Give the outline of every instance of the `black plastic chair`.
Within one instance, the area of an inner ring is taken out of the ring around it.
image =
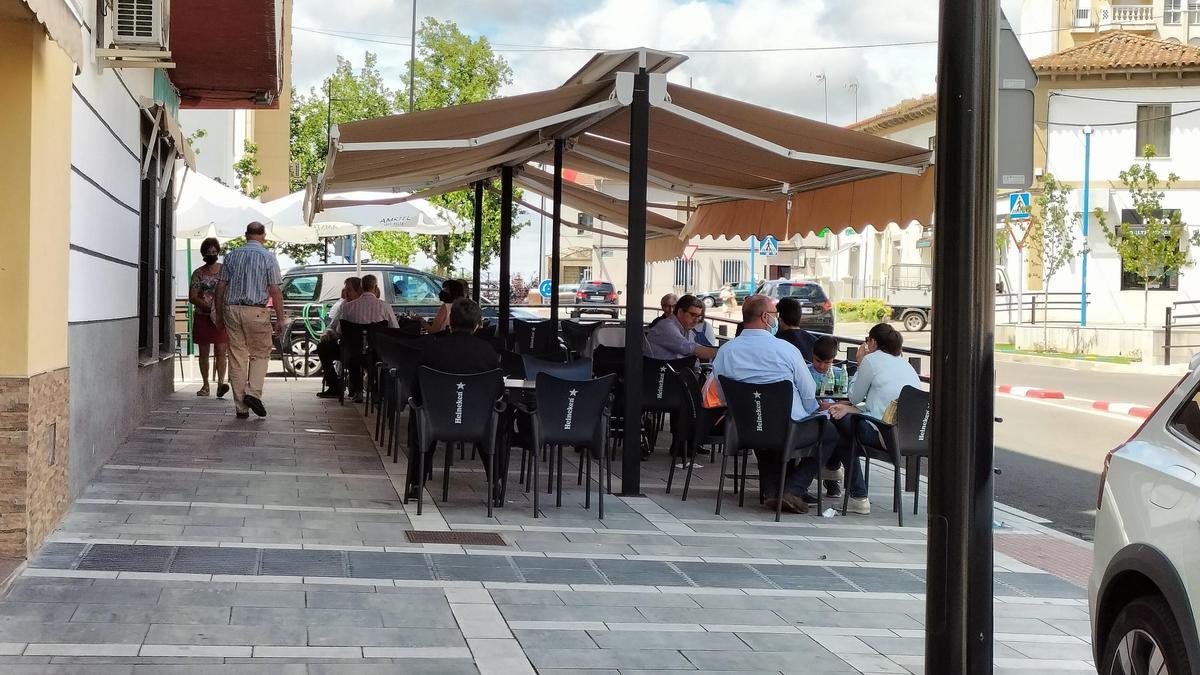
[[[537,455],[545,445],[553,445],[556,452],[557,480],[556,506],[562,506],[562,479],[563,445],[572,446],[580,451],[580,464],[586,464],[585,508],[590,509],[591,475],[591,461],[593,454],[598,462],[603,462],[611,485],[611,459],[606,451],[612,387],[616,379],[613,374],[594,379],[575,380],[559,378],[544,372],[537,375],[535,392],[536,410],[531,411],[533,444],[531,449],[532,483],[534,498],[534,518],[539,514],[538,463]],[[598,480],[598,518],[603,519],[603,503],[604,483]],[[555,471],[552,470],[547,482],[552,482]]]
[[[497,350],[500,357],[501,367],[506,378],[526,380],[525,361],[521,354],[506,350]]]
[[[664,424],[666,414],[671,413],[673,425],[684,402],[685,395],[678,379],[672,373],[672,369],[691,369],[695,367],[696,357],[690,357],[674,360],[662,360],[643,356],[642,383],[642,409],[646,423],[644,430],[647,452],[653,452]],[[673,438],[671,452],[673,458],[678,439]]]
[[[865,414],[854,415],[854,435],[852,447],[851,466],[860,456],[866,458],[864,478],[869,480],[870,463],[873,459],[892,464],[894,468],[893,510],[898,514],[898,526],[903,526],[902,484],[900,470],[905,457],[915,457],[919,476],[921,458],[930,457],[930,400],[928,392],[912,386],[907,386],[902,389],[897,403],[895,424],[889,424]],[[919,512],[919,484],[914,493],[914,516]],[[843,498],[843,515],[847,513],[849,494],[848,489]]]
[[[371,365],[368,356],[368,333],[376,327],[381,326],[387,327],[387,322],[380,322],[373,324],[362,324],[342,320],[337,323],[340,335],[340,359],[347,374],[347,384],[351,390],[361,396],[364,391],[363,374],[364,366]]]
[[[379,357],[384,367],[380,375],[383,385],[379,395],[382,408],[376,419],[376,438],[382,444],[386,435],[387,454],[392,457],[394,463],[398,462],[399,417],[407,406],[416,384],[417,371],[422,355],[418,341],[402,340],[386,335],[377,334],[376,341]],[[410,448],[416,447],[413,442],[414,420],[409,418]]]
[[[587,324],[570,320],[559,321],[560,330],[565,344],[573,358],[581,357],[586,350],[588,342],[596,328],[602,324],[598,322]]]
[[[561,353],[562,349],[554,332],[550,320],[529,321],[513,319],[513,350],[521,354],[548,355],[556,352]]]
[[[537,379],[538,374],[547,373],[559,378],[578,381],[590,379],[592,374],[592,360],[579,360],[566,363],[548,360],[528,355],[522,357],[524,368],[524,379]]]
[[[443,481],[443,501],[448,501],[452,443],[471,443],[488,457],[487,493],[488,517],[492,517],[495,504],[494,485],[497,479],[496,453],[498,449],[497,439],[501,412],[505,411],[503,373],[499,369],[478,374],[467,375],[446,373],[423,366],[417,370],[422,402],[410,399],[410,403],[417,416],[417,514],[421,516],[425,481],[424,459],[427,451],[432,453],[438,441],[446,443],[446,460]]]
[[[787,381],[759,384],[744,383],[721,375],[718,379],[729,413],[726,422],[726,452],[723,456],[717,499],[716,514],[720,515],[728,456],[732,454],[740,455],[743,465],[741,491],[739,506],[744,505],[746,472],[744,468],[750,449],[763,453],[772,453],[779,457],[779,480],[775,521],[780,522],[787,468],[791,461],[812,457],[820,461],[821,441],[828,419],[825,415],[815,414],[798,421],[792,420],[793,382]],[[822,491],[818,490],[818,512],[823,511]],[[764,491],[760,479],[760,495]],[[760,464],[764,456],[759,453]]]
[[[701,448],[706,445],[713,447],[723,446],[725,441],[723,421],[727,411],[726,407],[708,408],[703,406],[702,384],[699,374],[691,368],[677,369],[672,368],[672,372],[677,379],[684,394],[684,400],[679,413],[677,433],[682,442],[675,447],[684,449],[682,455],[687,465],[682,501],[686,501],[695,465],[695,459]],[[673,455],[667,479],[666,494],[671,492],[676,465],[675,457]]]

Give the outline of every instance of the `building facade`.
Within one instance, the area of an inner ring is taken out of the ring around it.
[[[10,151],[0,188],[14,216],[2,231],[4,259],[0,272],[6,291],[0,300],[7,320],[0,330],[0,394],[4,401],[0,453],[0,555],[27,555],[43,542],[72,501],[125,437],[173,386],[175,344],[173,199],[175,166],[195,162],[177,122],[180,107],[255,107],[278,95],[279,34],[264,20],[280,11],[276,0],[205,0],[171,4],[166,0],[135,4],[140,20],[134,30],[114,23],[119,10],[111,0],[0,0],[0,101],[0,144]],[[231,52],[248,55],[236,72],[225,57]],[[242,27],[225,32],[226,21]]]

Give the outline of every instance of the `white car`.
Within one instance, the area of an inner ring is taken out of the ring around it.
[[[1200,640],[1196,631],[1200,621],[1200,372],[1200,355],[1194,357],[1189,371],[1128,441],[1110,452],[1105,460],[1099,495],[1095,530],[1093,571],[1088,589],[1095,659],[1100,675],[1189,675],[1200,672]]]

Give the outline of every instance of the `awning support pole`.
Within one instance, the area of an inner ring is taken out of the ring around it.
[[[561,255],[560,241],[561,221],[561,208],[563,187],[562,182],[563,156],[565,143],[564,139],[556,139],[554,143],[554,169],[551,241],[551,253],[550,276],[551,282],[550,311],[550,318],[552,330],[557,335],[559,315],[559,295],[558,290],[561,283],[560,259]]]
[[[925,674],[954,675],[991,672],[993,656],[993,547],[994,367],[994,114],[999,16],[998,0],[971,2],[942,0],[940,12],[937,125],[935,223],[955,225],[940,228],[935,241],[932,352],[932,448],[929,479]]]
[[[622,496],[636,496],[640,494],[641,452],[641,427],[643,348],[643,309],[644,305],[646,212],[648,171],[649,99],[649,76],[643,67],[634,77],[633,98],[630,109],[628,222],[625,358],[624,377],[625,382],[624,443],[622,462]]]
[[[472,299],[478,304],[481,296],[482,240],[483,208],[484,188],[483,181],[478,181],[474,184],[473,235],[472,268]]]
[[[504,166],[501,177],[502,209],[500,222],[499,281],[499,311],[498,318],[499,322],[497,335],[507,341],[509,333],[510,314],[511,274],[512,205],[513,171],[512,166]]]

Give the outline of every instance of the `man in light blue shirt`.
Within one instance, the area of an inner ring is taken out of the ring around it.
[[[763,384],[786,380],[793,383],[792,420],[800,420],[819,411],[814,381],[800,352],[791,344],[774,336],[778,323],[776,300],[760,295],[748,297],[743,305],[743,331],[738,337],[722,346],[713,363],[713,374],[752,384]],[[788,467],[783,504],[785,510],[796,513],[807,512],[809,503],[816,503],[816,497],[808,495],[808,486],[816,476],[820,465],[836,451],[839,437],[831,424],[822,439],[821,462],[814,458],[806,458]],[[773,494],[778,482],[778,457],[758,455],[758,466],[762,490],[768,495],[767,506],[772,512],[780,497]]]

